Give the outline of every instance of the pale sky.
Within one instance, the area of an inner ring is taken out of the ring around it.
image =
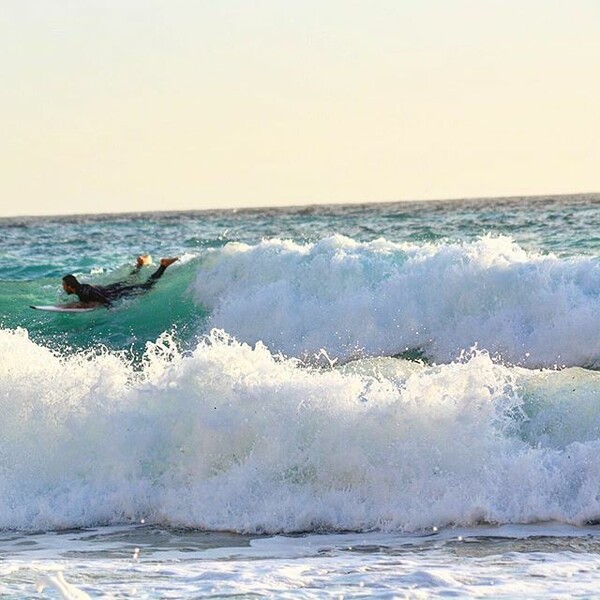
[[[600,192],[600,0],[0,0],[0,216],[18,215],[186,209]]]

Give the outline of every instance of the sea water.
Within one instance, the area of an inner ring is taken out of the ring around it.
[[[600,576],[600,195],[195,212],[2,219],[0,230],[0,596],[9,598],[380,597],[564,598],[597,596]],[[31,310],[28,305],[68,302],[59,281],[67,272],[90,284],[146,279],[163,256],[180,256],[150,291],[87,314],[51,314]],[[151,253],[155,264],[131,274],[136,255]]]

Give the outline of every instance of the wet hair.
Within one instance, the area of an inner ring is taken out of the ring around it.
[[[62,280],[66,285],[72,288],[77,289],[80,285],[78,281],[74,275],[70,274],[63,277]]]

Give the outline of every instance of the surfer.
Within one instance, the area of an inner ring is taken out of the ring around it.
[[[167,267],[179,259],[174,257],[172,258],[161,258],[159,268],[150,276],[146,282],[138,284],[131,284],[126,281],[119,282],[103,286],[98,286],[80,283],[74,275],[70,274],[62,277],[62,286],[67,295],[76,294],[81,302],[69,304],[70,307],[88,307],[102,305],[109,307],[114,300],[143,291],[149,290],[164,273]],[[144,266],[151,264],[151,259],[149,255],[143,255],[138,257],[132,274],[136,273]]]

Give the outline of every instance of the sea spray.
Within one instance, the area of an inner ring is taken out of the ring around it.
[[[434,244],[393,243],[382,239],[363,243],[339,235],[306,245],[284,240],[265,240],[253,246],[236,243],[211,252],[203,261],[192,287],[197,303],[209,311],[207,327],[218,327],[249,343],[261,341],[274,351],[308,359],[324,350],[331,357],[343,361],[363,356],[396,355],[415,350],[434,362],[449,362],[460,357],[462,352],[476,345],[509,363],[532,367],[581,366],[600,367],[600,263],[592,258],[565,259],[549,254],[526,252],[510,238],[485,236],[473,242]]]
[[[551,433],[543,423],[553,423],[553,411],[565,409],[545,399],[548,389],[563,385],[573,370],[538,373],[499,365],[481,351],[462,361],[433,367],[396,359],[365,360],[331,369],[306,368],[297,360],[274,355],[263,344],[246,345],[217,330],[202,340],[192,353],[179,353],[176,342],[166,335],[148,348],[142,367],[133,365],[124,355],[107,351],[60,356],[34,344],[22,331],[1,330],[0,352],[11,359],[2,364],[0,444],[1,467],[0,528],[47,529],[145,521],[152,523],[244,532],[281,532],[327,530],[413,530],[449,524],[528,522],[551,519],[578,524],[600,516],[597,486],[600,470],[596,459],[600,444],[589,433],[600,425],[600,408],[586,400],[600,393],[598,377],[586,380],[568,431]]]

